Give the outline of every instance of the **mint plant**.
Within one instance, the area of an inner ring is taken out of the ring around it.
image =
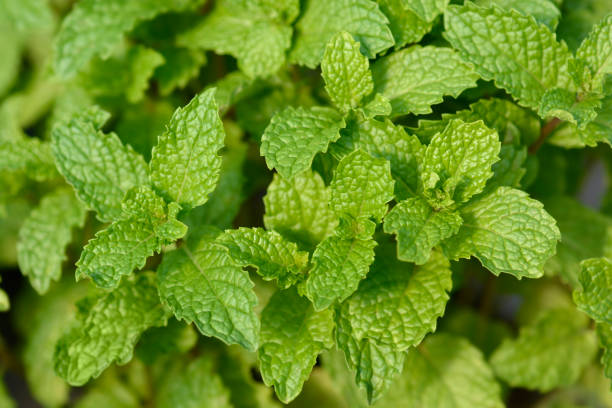
[[[32,400],[45,407],[350,407],[612,407],[612,347],[612,59],[612,4],[604,0],[162,0],[102,1],[0,0],[0,259],[2,277],[0,299],[0,407],[20,406]]]

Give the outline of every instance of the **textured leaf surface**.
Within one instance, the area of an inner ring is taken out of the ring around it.
[[[342,302],[356,290],[360,282],[368,272],[370,264],[374,261],[374,249],[377,244],[371,236],[366,239],[355,238],[346,238],[338,236],[331,236],[320,243],[315,250],[312,257],[312,268],[309,273],[305,288],[306,295],[313,303],[315,310],[321,310],[326,308],[336,301]]]
[[[60,339],[56,349],[54,359],[56,372],[70,384],[76,386],[82,385],[92,378],[99,376],[102,371],[114,362],[124,364],[131,360],[134,346],[143,331],[154,326],[163,326],[166,322],[169,314],[160,303],[156,288],[154,274],[144,273],[123,282],[115,291],[103,294],[93,299],[88,299],[83,306],[84,310],[80,310],[76,325]]]
[[[376,0],[381,10],[387,17],[389,21],[389,27],[393,35],[395,42],[395,48],[401,48],[407,44],[419,42],[431,29],[433,24],[423,20],[415,13],[404,6],[404,0]]]
[[[576,53],[577,57],[583,59],[588,65],[591,71],[593,86],[596,90],[602,85],[607,74],[612,74],[612,15],[608,15],[600,23],[593,27],[588,37],[585,39]]]
[[[391,176],[390,165],[387,160],[380,158],[374,158],[369,154],[361,150],[357,150],[342,159],[335,170],[331,186],[330,208],[339,214],[346,213],[356,218],[363,217],[372,217],[380,221],[387,212],[387,203],[393,199],[394,182]]]
[[[353,337],[359,341],[367,338],[381,345],[387,345],[399,351],[403,351],[420,343],[426,334],[435,330],[437,319],[443,315],[452,284],[449,262],[438,252],[434,252],[429,262],[421,266],[396,261],[392,253],[380,251],[368,277],[362,281],[358,289],[343,305],[343,317],[349,320],[353,330]]]
[[[495,80],[496,84],[509,92],[521,105],[537,109],[541,98],[548,89],[561,88],[569,89],[571,82],[567,64],[571,56],[566,44],[557,42],[554,34],[546,27],[537,23],[532,17],[523,16],[514,10],[506,11],[496,7],[485,9],[466,2],[465,7],[450,6],[445,14],[445,37],[464,59],[475,66],[478,73],[486,80]]]
[[[119,218],[121,214],[121,202],[125,193],[134,186],[148,184],[148,177],[146,164],[141,156],[135,152],[128,146],[123,146],[117,135],[113,133],[104,133],[99,129],[109,116],[105,113],[97,109],[73,116],[69,122],[56,126],[52,132],[52,148],[59,171],[70,184],[74,187],[78,197],[90,208],[96,211],[99,219],[103,221],[111,221]]]
[[[427,22],[431,22],[439,15],[443,13],[447,6],[450,0],[403,0],[404,7],[412,11],[416,14],[423,20]]]
[[[201,23],[181,35],[178,40],[179,44],[192,48],[196,47],[208,50],[213,50],[220,54],[229,54],[237,58],[239,68],[250,77],[267,76],[276,72],[284,65],[286,50],[290,47],[292,31],[290,27],[272,20],[270,13],[261,8],[260,2],[239,2],[230,0],[218,2],[218,6]]]
[[[392,46],[394,42],[392,34],[387,25],[388,21],[375,2],[370,0],[308,0],[301,17],[296,24],[296,31],[294,45],[290,55],[290,61],[313,68],[317,66],[323,57],[325,47],[331,37],[339,31],[345,31],[353,35],[356,41],[360,42],[362,51],[368,58],[374,58],[376,54],[387,49]]]
[[[574,299],[579,309],[598,322],[612,325],[612,263],[606,258],[596,258],[583,261],[581,264],[581,270],[578,276],[580,287],[574,291]]]
[[[77,200],[72,191],[63,189],[52,193],[44,197],[37,208],[32,211],[20,229],[17,247],[19,267],[22,273],[28,277],[33,288],[41,295],[48,290],[51,281],[57,281],[61,276],[61,265],[66,258],[65,253],[66,246],[71,240],[72,228],[82,226],[85,220],[86,213],[81,203]]]
[[[289,107],[273,116],[262,137],[261,154],[265,157],[268,168],[277,170],[282,177],[290,179],[297,174],[310,168],[312,161],[317,153],[327,151],[328,144],[337,140],[340,136],[339,131],[346,126],[343,118],[333,109],[324,107],[298,108]]]
[[[119,0],[113,0],[102,2],[95,0],[86,0],[78,3],[63,21],[62,25],[56,39],[54,68],[59,75],[67,78],[72,76],[77,72],[94,56],[99,55],[105,58],[121,40],[124,34],[129,31],[139,22],[150,19],[161,13],[171,11],[179,11],[202,2],[198,0],[142,0],[126,2]]]
[[[256,350],[258,342],[259,322],[253,309],[257,302],[252,283],[247,272],[231,259],[225,248],[203,239],[192,249],[185,245],[175,251],[166,253],[158,270],[159,292],[162,301],[170,307],[178,319],[182,319],[189,323],[193,321],[203,335],[216,337],[228,344],[239,344],[250,350]]]
[[[452,49],[430,46],[424,47],[414,46],[394,53],[377,60],[372,66],[372,72],[374,83],[374,91],[382,94],[390,100],[393,110],[393,115],[402,115],[410,113],[419,114],[426,114],[432,112],[431,106],[442,102],[444,96],[457,96],[467,88],[475,87],[478,76],[470,65],[464,63]]]
[[[568,309],[554,309],[544,314],[530,325],[521,328],[518,338],[505,340],[491,357],[491,363],[497,375],[513,387],[521,387],[545,392],[557,387],[573,384],[578,379],[583,369],[592,361],[597,349],[597,340],[595,334],[592,330],[587,329],[588,319],[575,310]]]
[[[326,85],[326,89],[332,101],[341,111],[345,112],[357,106],[363,98],[371,93],[373,89],[372,75],[369,70],[369,63],[367,57],[361,54],[359,43],[354,41],[352,35],[346,32],[340,32],[331,38],[326,47],[321,64],[322,75]]]
[[[265,208],[264,221],[266,228],[275,230],[291,240],[313,247],[331,233],[337,225],[337,217],[328,206],[330,193],[319,174],[311,171],[306,171],[288,180],[276,174],[268,187],[267,193],[264,199]]]
[[[420,347],[411,349],[407,354],[402,377],[392,386],[389,394],[379,402],[381,407],[391,407],[396,406],[469,408],[476,407],[501,408],[505,406],[500,397],[501,391],[490,368],[484,359],[480,351],[464,339],[446,334],[438,334],[428,338]]]
[[[549,27],[551,31],[554,31],[561,16],[561,14],[554,0],[481,0],[474,2],[477,4],[486,7],[497,6],[506,9],[513,9],[527,16],[533,16],[537,22],[541,23]]]
[[[371,119],[362,121],[351,121],[346,133],[330,150],[340,156],[355,149],[361,149],[376,158],[381,158],[389,160],[392,176],[395,181],[395,195],[400,199],[415,196],[419,185],[418,168],[426,150],[417,137],[407,134],[402,126],[395,125],[388,118],[383,121]]]
[[[185,87],[190,80],[198,75],[201,67],[206,61],[206,56],[202,51],[176,47],[168,47],[160,50],[165,62],[164,64],[156,68],[154,76],[158,83],[161,94],[166,95],[170,94],[173,90]]]
[[[413,262],[420,266],[429,260],[432,249],[445,239],[457,233],[463,221],[458,212],[446,210],[434,211],[427,202],[419,198],[412,198],[401,202],[394,207],[384,219],[384,232],[391,234],[396,234],[398,243],[397,250],[398,259],[408,262]]]
[[[487,181],[493,174],[490,167],[499,160],[500,143],[498,137],[497,132],[485,126],[483,122],[465,123],[460,120],[451,121],[442,133],[434,136],[426,150],[423,162],[422,178],[425,184],[425,179],[431,177],[432,172],[436,174],[441,188],[457,203],[463,203],[483,190]],[[432,188],[427,184],[424,188]]]
[[[543,208],[541,203],[528,197],[524,192],[506,187],[500,187],[492,193],[466,205],[460,213],[464,221],[457,235],[450,238],[443,242],[443,248],[446,255],[451,259],[466,258],[472,255],[479,259],[482,264],[494,274],[509,273],[520,279],[524,277],[535,278],[542,276],[544,263],[555,253],[557,242],[561,237],[555,221]]]
[[[215,371],[215,366],[212,357],[208,355],[203,355],[188,363],[185,359],[170,361],[159,380],[159,384],[156,390],[156,406],[160,408],[187,408],[208,407],[231,408],[229,392],[225,387],[220,377]]]
[[[227,231],[217,238],[217,242],[227,248],[230,256],[234,261],[242,266],[254,266],[265,281],[277,279],[279,287],[286,288],[292,285],[302,278],[304,270],[308,263],[308,253],[299,251],[296,244],[286,240],[275,231],[267,231],[261,228],[241,228]]]
[[[218,182],[222,161],[221,157],[217,153],[223,146],[225,134],[214,97],[215,89],[209,89],[197,96],[184,108],[178,108],[172,116],[164,134],[160,136],[158,144],[153,150],[150,166],[151,179],[155,188],[166,200],[178,202],[181,206],[196,207],[205,203],[208,199],[209,194],[214,190]]]
[[[24,139],[11,141],[7,140],[0,140],[0,170],[15,172],[22,171],[27,176],[38,181],[44,181],[58,176],[55,166],[49,143],[42,142],[38,139],[32,138],[22,138]]]
[[[261,345],[258,352],[261,374],[266,385],[274,387],[277,395],[281,401],[287,403],[295,398],[300,392],[304,382],[309,376],[318,355],[325,347],[329,347],[332,341],[333,320],[332,311],[315,312],[307,299],[299,296],[294,287],[284,291],[280,291],[274,294],[262,312],[261,323]]]
[[[391,385],[393,381],[402,371],[406,353],[395,350],[394,346],[383,345],[366,338],[359,340],[354,337],[349,319],[339,310],[336,314],[336,341],[338,348],[342,350],[349,368],[355,372],[355,383],[365,389],[368,400],[371,403],[381,398]]]

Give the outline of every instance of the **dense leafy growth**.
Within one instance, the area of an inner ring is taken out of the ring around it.
[[[612,2],[603,0],[0,0],[0,305],[0,407],[26,406],[33,399],[46,407],[161,407],[267,408],[278,407],[391,408],[612,407]]]

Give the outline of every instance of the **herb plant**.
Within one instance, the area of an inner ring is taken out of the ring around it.
[[[36,400],[41,406],[110,407],[366,407],[470,408],[523,407],[612,407],[612,190],[608,181],[612,165],[612,2],[603,0],[310,0],[0,0],[0,261],[2,268],[0,359],[0,407],[10,407]]]

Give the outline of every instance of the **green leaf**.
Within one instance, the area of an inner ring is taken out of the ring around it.
[[[418,169],[426,148],[420,142],[417,137],[407,134],[402,126],[393,124],[388,118],[381,121],[370,119],[368,120],[357,120],[349,122],[346,134],[335,144],[330,147],[330,151],[338,156],[344,157],[344,151],[350,152],[356,149],[361,149],[376,158],[381,158],[389,160],[392,176],[395,181],[395,195],[400,199],[416,196],[419,180]]]
[[[338,348],[342,350],[349,368],[355,372],[355,383],[364,389],[369,402],[373,403],[382,397],[392,384],[394,379],[402,372],[406,353],[395,350],[394,346],[383,345],[367,338],[358,340],[354,337],[349,319],[339,310],[336,314],[336,341]]]
[[[76,275],[78,280],[84,277],[90,277],[96,285],[105,288],[113,288],[117,286],[122,276],[129,275],[135,269],[143,268],[148,257],[161,250],[162,245],[180,238],[186,233],[185,225],[176,220],[176,209],[168,211],[162,198],[157,196],[149,187],[140,187],[127,192],[123,205],[123,217],[95,235],[84,248],[78,261]]]
[[[596,324],[596,330],[600,344],[604,349],[601,359],[601,361],[604,367],[604,373],[607,378],[612,379],[612,326],[604,323]]]
[[[189,408],[206,407],[231,408],[229,392],[216,372],[214,362],[211,356],[203,355],[189,362],[187,358],[170,361],[159,379],[155,397],[156,407],[163,408],[175,408],[180,407]]]
[[[305,294],[313,303],[315,310],[323,310],[335,302],[342,302],[356,290],[360,282],[368,272],[370,265],[374,260],[374,249],[377,244],[372,237],[373,231],[366,237],[352,237],[332,236],[327,238],[316,247],[312,257],[312,266],[305,285]]]
[[[132,150],[130,146],[123,146],[117,135],[113,133],[104,133],[99,129],[108,118],[108,114],[96,108],[74,115],[69,122],[57,125],[53,130],[51,145],[58,169],[63,176],[74,188],[78,197],[90,208],[96,211],[98,218],[102,221],[111,221],[119,218],[121,214],[121,202],[125,193],[133,187],[148,184],[148,177],[146,164],[141,156]]]
[[[0,14],[8,20],[20,34],[45,34],[54,29],[55,25],[54,17],[51,5],[44,1],[38,0],[4,0],[0,5]]]
[[[582,43],[576,53],[577,58],[585,61],[590,69],[592,81],[592,89],[599,90],[604,84],[607,75],[612,74],[612,15],[608,15],[598,24],[594,26],[588,36]]]
[[[497,375],[513,387],[519,387],[546,392],[552,389],[573,384],[579,377],[584,368],[592,361],[597,349],[597,340],[594,332],[587,329],[588,319],[570,307],[551,310],[541,315],[536,321],[529,325],[521,328],[518,338],[505,340],[491,357],[491,363]]]
[[[98,97],[111,97],[125,95],[128,102],[133,103],[142,100],[149,85],[149,81],[152,77],[155,69],[164,63],[164,57],[153,49],[137,45],[131,47],[122,55],[104,60],[96,58],[88,70],[84,71],[79,77],[79,85],[91,95]]]
[[[429,408],[440,407],[467,408],[477,407],[500,408],[505,406],[500,396],[501,392],[500,387],[480,351],[463,338],[444,334],[437,334],[428,338],[420,347],[411,349],[407,354],[403,377],[392,386],[389,394],[379,402],[381,407],[405,406]]]
[[[395,234],[397,238],[397,258],[403,261],[415,263],[420,266],[429,260],[432,249],[445,239],[457,233],[462,223],[461,217],[457,212],[450,210],[435,211],[427,202],[420,198],[412,198],[401,202],[394,207],[384,219],[384,231],[389,234]]]
[[[241,266],[253,266],[264,280],[278,280],[278,286],[284,289],[294,284],[302,278],[304,270],[308,263],[308,253],[299,251],[295,244],[284,239],[281,235],[274,231],[266,231],[261,228],[242,228],[227,230],[215,240],[228,249],[230,257]]]
[[[308,300],[298,295],[295,287],[286,290],[276,292],[263,310],[261,318],[261,344],[258,350],[258,357],[262,376],[266,385],[273,386],[278,397],[282,402],[287,403],[295,398],[300,392],[304,382],[309,376],[318,355],[322,350],[332,345],[333,315],[331,310],[315,312]]]
[[[314,68],[319,64],[323,56],[326,45],[332,36],[340,31],[345,31],[351,34],[361,45],[362,53],[369,58],[373,58],[379,53],[394,45],[392,34],[387,25],[388,21],[375,2],[370,0],[308,0],[299,19],[296,24],[296,32],[290,56],[290,62]]]
[[[496,7],[485,9],[468,2],[463,6],[450,6],[445,14],[445,37],[464,59],[476,66],[476,72],[486,80],[495,80],[496,85],[508,91],[520,105],[538,110],[540,100],[546,91],[555,88],[571,89],[572,82],[568,69],[568,62],[572,57],[565,43],[557,42],[554,34],[546,27],[537,23],[533,17],[524,16],[513,10],[506,11]]]
[[[185,87],[192,78],[197,77],[201,68],[206,62],[206,56],[202,51],[177,47],[168,47],[160,49],[160,52],[166,62],[157,68],[154,73],[154,77],[158,82],[160,93],[165,96],[170,94],[176,89],[181,89]]]
[[[479,0],[474,3],[476,4],[485,7],[497,6],[506,10],[513,9],[526,16],[533,16],[537,22],[546,25],[553,33],[561,17],[561,13],[555,4],[555,0]]]
[[[320,152],[326,152],[329,144],[337,140],[340,136],[339,130],[345,127],[344,119],[333,109],[324,107],[298,108],[289,107],[273,116],[262,137],[261,150],[261,155],[265,157],[268,168],[277,170],[279,174],[285,178],[290,179],[296,175],[310,168],[315,155]]]
[[[225,132],[218,111],[214,96],[214,88],[205,91],[192,99],[188,105],[175,111],[165,131],[160,137],[157,146],[153,149],[151,161],[149,165],[152,183],[158,193],[168,201],[174,201],[187,208],[196,207],[205,203],[217,184],[222,163],[222,159],[217,153],[223,147]]]
[[[451,199],[458,203],[466,202],[473,196],[483,191],[487,181],[493,174],[490,167],[499,160],[500,143],[498,137],[497,132],[485,126],[483,122],[465,123],[460,120],[452,120],[443,132],[434,136],[426,150],[422,168],[422,178],[426,191],[435,186],[428,185],[428,180],[432,174],[437,175],[438,185]]]
[[[558,118],[577,125],[579,129],[584,129],[586,125],[596,118],[598,109],[601,107],[601,97],[588,95],[580,100],[575,93],[562,89],[556,88],[548,91],[543,95],[540,102],[539,113],[542,118]]]
[[[602,100],[602,105],[597,115],[594,120],[587,124],[585,128],[581,129],[574,124],[565,122],[560,125],[551,135],[547,141],[552,144],[566,148],[581,148],[587,146],[594,146],[601,142],[612,144],[612,96],[608,96]]]
[[[46,142],[42,142],[38,139],[34,138],[23,138],[15,141],[5,140],[0,140],[0,170],[15,172],[22,172],[28,177],[38,181],[45,181],[57,177],[58,175],[54,162],[50,144]]]
[[[556,243],[561,237],[555,221],[543,208],[542,204],[521,191],[506,187],[501,187],[493,192],[469,203],[461,209],[460,214],[464,221],[457,235],[445,240],[442,245],[445,254],[451,259],[468,258],[473,254],[492,274],[509,273],[520,279],[521,277],[537,278],[542,276],[544,263],[555,253]]]
[[[404,351],[419,344],[427,333],[435,331],[438,318],[443,315],[452,284],[450,266],[448,260],[438,252],[434,252],[428,262],[421,266],[400,262],[393,257],[392,248],[381,247],[371,271],[366,279],[361,282],[358,289],[342,306],[342,317],[349,320],[355,341],[367,339],[381,345],[386,345],[398,351]]]
[[[135,351],[138,358],[147,365],[152,365],[166,357],[188,352],[195,346],[198,340],[198,335],[193,326],[186,324],[175,319],[171,319],[165,327],[155,327],[144,332],[139,342]]]
[[[184,245],[172,252],[166,253],[158,269],[159,293],[163,302],[168,305],[178,319],[194,323],[203,335],[216,337],[227,344],[239,344],[253,352],[257,348],[259,333],[259,321],[253,309],[257,302],[252,283],[246,271],[233,261],[224,247],[203,239],[191,247]]]
[[[0,288],[0,312],[4,312],[9,310],[10,308],[10,301],[8,296],[4,290]]]
[[[285,51],[290,47],[292,31],[290,27],[272,20],[269,12],[265,11],[257,2],[245,2],[226,0],[218,2],[216,8],[200,24],[180,35],[177,41],[179,45],[194,48],[201,48],[207,50],[213,50],[219,54],[229,54],[237,58],[239,69],[252,78],[273,74],[285,64]]]
[[[16,30],[8,24],[4,24],[0,21],[0,47],[3,57],[3,62],[0,68],[0,97],[3,97],[6,92],[9,91],[17,78],[19,73],[21,59],[22,43],[16,40]]]
[[[423,20],[427,22],[431,22],[438,16],[444,12],[450,0],[404,0],[403,3],[404,7],[413,12]]]
[[[431,30],[433,23],[429,23],[423,20],[415,13],[408,8],[404,7],[405,0],[376,0],[381,10],[387,17],[389,21],[389,27],[393,35],[395,42],[395,48],[398,49],[408,44],[419,42],[423,37],[426,34]]]
[[[426,114],[432,112],[431,106],[443,102],[443,96],[451,96],[456,97],[467,88],[475,87],[478,77],[471,66],[463,62],[452,49],[429,46],[412,46],[379,59],[372,65],[372,72],[374,83],[374,91],[380,93],[390,100],[395,116],[411,113],[418,114]]]
[[[57,374],[73,386],[79,386],[98,376],[112,363],[124,364],[131,360],[134,346],[143,331],[151,327],[165,325],[169,314],[160,303],[155,284],[155,276],[151,273],[143,273],[125,281],[115,290],[86,300],[73,328],[60,339],[57,345],[54,357],[54,363]]]
[[[65,78],[69,78],[84,67],[91,58],[98,55],[104,58],[108,57],[117,44],[120,43],[125,33],[129,32],[137,23],[150,19],[164,12],[185,10],[199,4],[203,0],[141,0],[126,2],[119,0],[112,0],[100,3],[96,0],[84,0],[75,5],[63,21],[59,32],[55,40],[54,68],[56,73]]]
[[[371,93],[373,89],[372,75],[369,70],[368,58],[361,54],[359,45],[348,32],[342,31],[332,37],[326,47],[321,64],[322,76],[325,82],[326,89],[332,101],[341,111],[346,112],[358,106],[362,99]]]
[[[267,193],[263,198],[265,207],[264,222],[266,228],[277,231],[284,236],[289,239],[302,244],[307,247],[313,247],[332,233],[337,224],[337,217],[328,206],[330,193],[319,174],[309,170],[297,175],[289,181],[276,173],[268,188]]]
[[[579,309],[598,322],[612,325],[612,263],[606,258],[596,258],[585,260],[581,264],[581,269],[578,278],[580,286],[573,293],[574,300]]]
[[[67,244],[71,241],[73,227],[83,227],[86,214],[85,209],[70,190],[61,189],[43,197],[38,207],[33,210],[23,224],[19,232],[19,240],[17,246],[19,267],[22,273],[29,278],[30,284],[40,294],[44,294],[48,289],[51,282],[59,280],[61,276],[62,264],[66,258],[65,253]]]
[[[331,191],[330,208],[338,214],[348,214],[355,218],[366,217],[372,217],[379,221],[384,217],[388,208],[387,203],[393,199],[394,182],[391,176],[390,165],[387,160],[373,157],[369,154],[361,150],[357,150],[342,159],[335,170],[333,179],[330,186]]]

